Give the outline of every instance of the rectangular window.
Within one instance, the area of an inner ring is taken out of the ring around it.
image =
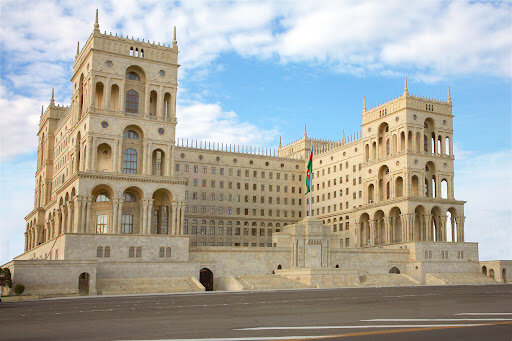
[[[129,258],[134,258],[135,253],[135,249],[134,247],[130,247],[129,250]]]
[[[133,232],[133,215],[129,215],[125,214],[123,216],[122,214],[121,225],[121,233],[126,234],[132,234]]]
[[[96,233],[103,234],[107,232],[107,228],[108,218],[106,214],[101,214],[97,216]]]
[[[166,251],[165,257],[167,258],[171,258],[171,249],[172,248],[168,247],[167,246]]]
[[[142,247],[137,247],[136,250],[136,256],[134,257],[138,258],[141,258],[142,252]]]

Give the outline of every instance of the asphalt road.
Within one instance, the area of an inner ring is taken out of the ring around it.
[[[512,285],[494,285],[490,286],[456,286],[434,287],[322,289],[224,293],[220,292],[135,296],[93,297],[0,303],[0,340],[163,340],[307,340],[311,339],[332,340],[501,340],[512,341]]]

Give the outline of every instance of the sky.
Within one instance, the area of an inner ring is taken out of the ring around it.
[[[309,136],[326,139],[340,139],[343,129],[348,134],[360,132],[362,102],[365,95],[368,107],[373,107],[402,94],[404,77],[408,76],[408,89],[411,94],[446,100],[449,85],[453,104],[455,159],[455,198],[466,201],[465,241],[479,242],[480,259],[512,259],[512,153],[511,148],[512,5],[511,1],[365,1],[211,1],[44,1],[3,0],[0,4],[0,218],[0,265],[23,252],[25,223],[24,218],[33,208],[34,181],[37,141],[36,136],[41,106],[47,108],[53,87],[57,104],[70,104],[72,67],[78,40],[83,46],[93,29],[95,9],[99,9],[100,30],[167,44],[171,43],[173,26],[177,27],[180,66],[177,111],[178,120],[177,135],[181,137],[275,148],[281,135],[284,143],[300,138],[306,122]]]

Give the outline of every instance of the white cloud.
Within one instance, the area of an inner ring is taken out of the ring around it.
[[[2,85],[0,88],[0,162],[11,159],[14,157],[34,150],[37,145],[37,139],[36,137],[41,109],[40,102],[34,99],[9,93]]]
[[[275,142],[278,133],[276,128],[265,130],[247,122],[241,121],[238,115],[232,111],[224,111],[219,104],[206,104],[196,101],[192,101],[177,107],[178,116],[177,137],[182,138],[243,145],[253,145],[264,146],[271,142]]]
[[[480,258],[485,260],[492,259],[512,259],[512,206],[510,202],[512,195],[512,152],[510,150],[478,155],[455,161],[455,198],[461,200],[466,200],[465,209],[465,241],[479,242]]]

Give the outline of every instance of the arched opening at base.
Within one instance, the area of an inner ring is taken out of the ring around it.
[[[214,280],[213,272],[207,268],[204,268],[200,270],[200,274],[199,279],[200,283],[205,287],[205,291],[213,291],[213,278]]]
[[[494,274],[494,270],[493,269],[489,269],[489,277],[493,278],[494,280],[495,275]]]
[[[88,295],[89,293],[89,286],[90,276],[88,273],[84,272],[79,275],[79,280],[78,287],[79,295]]]
[[[400,270],[397,267],[393,266],[389,271],[390,274],[400,274]]]
[[[507,269],[503,269],[502,272],[502,281],[503,283],[507,283],[506,270]]]
[[[278,270],[281,270],[282,268],[283,267],[279,264],[277,267]]]
[[[482,268],[482,273],[487,276],[487,268],[488,267],[484,266]]]
[[[339,268],[339,264],[336,264],[335,268]]]

